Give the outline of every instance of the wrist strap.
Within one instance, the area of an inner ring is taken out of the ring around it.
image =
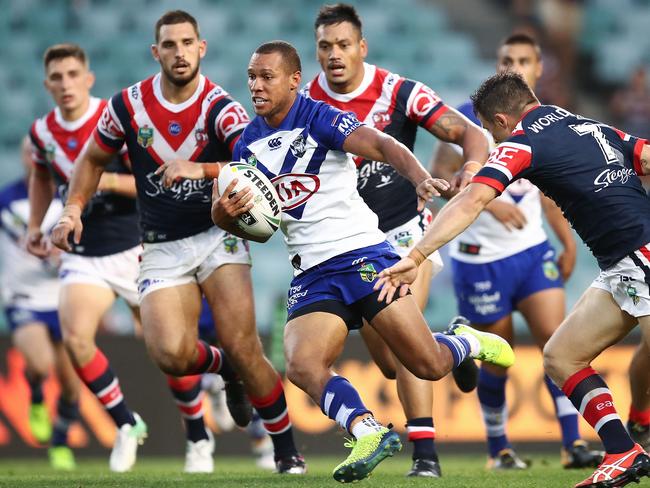
[[[426,257],[417,247],[415,247],[409,252],[408,257],[411,259],[415,262],[416,266],[418,266],[427,259],[427,255]]]

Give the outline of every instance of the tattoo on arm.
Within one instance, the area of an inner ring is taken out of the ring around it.
[[[460,142],[467,128],[467,120],[461,115],[450,110],[440,116],[440,117],[430,129],[431,133],[440,139],[447,142]]]

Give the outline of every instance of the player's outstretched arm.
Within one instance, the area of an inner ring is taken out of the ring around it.
[[[480,127],[475,124],[458,111],[450,107],[428,130],[435,136],[442,141],[454,143],[462,147],[464,164],[451,180],[452,189],[460,190],[468,185],[475,173],[479,171],[489,154],[489,143]]]
[[[425,234],[409,254],[395,265],[384,270],[380,274],[374,289],[382,289],[379,299],[386,299],[389,303],[399,289],[400,296],[406,293],[407,289],[406,285],[413,283],[417,275],[417,267],[431,254],[465,230],[478,216],[485,206],[497,196],[497,191],[490,186],[480,183],[472,183],[446,204],[437,215]]]
[[[431,199],[435,196],[440,196],[440,191],[449,189],[449,185],[446,181],[432,177],[407,147],[392,137],[381,132],[374,128],[361,126],[348,136],[343,145],[344,151],[372,160],[386,162],[392,166],[415,186],[418,197],[418,210],[422,210],[426,201]]]
[[[204,179],[213,179],[218,177],[221,167],[228,163],[222,163],[218,162],[212,163],[200,163],[193,161],[179,159],[163,163],[154,173],[160,177],[165,188],[171,187],[173,183],[180,181],[182,179],[191,179],[195,180]]]
[[[74,242],[78,244],[81,238],[82,230],[81,216],[83,209],[88,201],[97,190],[101,176],[105,168],[113,159],[114,153],[106,151],[99,146],[95,140],[91,138],[87,148],[77,161],[69,184],[68,197],[62,214],[51,235],[51,239],[53,244],[63,250],[70,252],[72,248],[69,242],[69,235],[73,233]]]
[[[543,209],[548,222],[562,245],[563,249],[557,260],[559,269],[564,282],[568,281],[575,267],[577,252],[576,243],[570,225],[563,215],[561,209],[550,199],[544,195],[540,195]]]
[[[26,249],[32,254],[40,258],[46,258],[49,253],[48,245],[41,230],[41,225],[46,214],[53,199],[55,190],[51,173],[47,169],[35,167],[30,172],[28,191],[29,207],[30,209],[26,240]]]

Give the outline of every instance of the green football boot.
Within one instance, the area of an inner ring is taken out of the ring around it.
[[[34,437],[39,443],[44,444],[48,443],[52,435],[52,425],[47,408],[44,403],[35,403],[30,405],[29,412],[29,424],[31,432]]]
[[[348,457],[334,469],[333,474],[334,479],[343,483],[358,481],[368,477],[378,464],[386,458],[392,456],[402,448],[402,444],[397,433],[383,426],[380,431],[363,437],[357,440],[349,440],[345,443],[345,447],[351,447],[352,451]]]
[[[56,470],[61,471],[70,471],[76,469],[76,464],[73,452],[68,446],[55,446],[48,449],[48,455],[51,467]]]
[[[495,334],[480,331],[466,325],[458,324],[460,325],[454,325],[449,329],[457,336],[472,336],[478,340],[480,347],[480,351],[476,354],[470,356],[476,359],[506,368],[510,367],[514,364],[515,358],[514,352],[506,340]]]

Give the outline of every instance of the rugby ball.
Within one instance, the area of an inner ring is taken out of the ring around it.
[[[224,191],[234,179],[239,180],[231,194],[233,195],[247,187],[252,190],[254,206],[247,212],[241,215],[237,221],[237,226],[254,239],[263,242],[269,239],[280,226],[281,218],[281,209],[279,197],[272,183],[260,170],[248,164],[239,162],[232,162],[222,167],[217,180],[218,190],[219,195],[223,195]]]

